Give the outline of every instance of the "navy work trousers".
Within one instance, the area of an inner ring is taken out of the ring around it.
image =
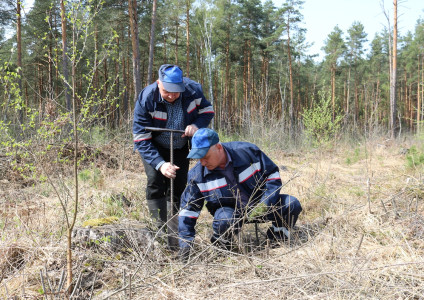
[[[302,208],[298,199],[292,196],[284,194],[280,194],[279,201],[270,207],[269,212],[261,218],[263,221],[272,221],[272,225],[275,227],[285,227],[289,229],[295,225]],[[237,234],[243,224],[243,220],[241,217],[241,212],[232,207],[220,207],[214,211],[214,218],[212,226],[213,228],[215,238],[217,238],[225,233],[224,239],[230,238],[232,234]]]
[[[143,159],[143,163],[147,177],[146,198],[148,200],[155,200],[162,201],[167,198],[170,202],[170,179],[165,177],[159,170],[157,170],[150,165]],[[189,152],[188,144],[180,149],[174,149],[173,153],[174,155],[174,164],[180,168],[177,172],[174,181],[174,200],[175,206],[179,208],[179,206],[181,195],[185,188],[187,181],[187,177],[189,166],[189,160],[187,156]],[[163,159],[168,163],[170,160],[170,150],[159,146],[155,145]]]

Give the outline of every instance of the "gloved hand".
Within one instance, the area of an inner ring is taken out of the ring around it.
[[[268,209],[267,205],[264,203],[258,203],[250,212],[248,215],[248,221],[251,221],[258,217],[263,216],[265,215]]]
[[[178,258],[181,262],[186,263],[188,261],[190,254],[190,247],[183,247],[185,248],[180,248],[178,254]]]

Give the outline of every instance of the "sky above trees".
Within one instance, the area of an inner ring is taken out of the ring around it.
[[[319,60],[323,59],[323,52],[321,49],[324,45],[327,37],[333,30],[336,25],[345,33],[352,25],[354,21],[358,21],[364,25],[365,31],[368,35],[367,38],[369,42],[374,38],[375,34],[380,32],[386,27],[388,27],[388,23],[383,11],[387,11],[392,23],[393,15],[393,0],[387,0],[306,0],[301,11],[304,17],[304,26],[307,30],[306,35],[307,42],[315,44],[310,49],[309,54],[320,54]],[[420,0],[398,0],[398,12],[399,20],[398,27],[400,35],[404,35],[409,31],[413,32],[416,23],[419,18],[424,18],[424,1]],[[280,7],[285,0],[273,0],[276,6]],[[383,9],[382,4],[384,4],[384,10]]]
[[[324,53],[321,48],[324,46],[326,39],[337,24],[344,33],[352,26],[353,22],[358,21],[364,25],[365,31],[368,35],[367,38],[369,42],[374,38],[375,34],[381,32],[389,24],[383,11],[387,11],[392,21],[393,15],[393,0],[388,0],[306,0],[301,11],[304,17],[303,26],[307,29],[306,36],[307,42],[311,44],[309,54],[319,54],[317,60],[322,60]],[[398,10],[399,22],[398,27],[400,35],[405,35],[407,31],[413,32],[416,23],[419,18],[424,18],[424,1],[420,0],[402,0],[398,2]],[[32,5],[34,0],[24,0],[25,6],[27,13]],[[272,0],[277,7],[281,7],[285,0]]]

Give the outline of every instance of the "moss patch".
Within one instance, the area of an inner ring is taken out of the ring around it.
[[[82,223],[83,227],[94,227],[106,225],[116,223],[119,219],[119,218],[114,216],[110,216],[110,217],[94,219],[87,220]]]

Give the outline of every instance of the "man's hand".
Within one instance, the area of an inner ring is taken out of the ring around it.
[[[174,178],[176,177],[176,173],[178,169],[181,169],[178,166],[174,165],[169,162],[165,162],[159,169],[160,171],[165,177],[170,178]]]
[[[185,133],[181,136],[184,137],[189,137],[194,135],[194,134],[198,129],[198,127],[196,125],[192,124],[193,125],[188,125],[185,129]]]
[[[251,221],[258,217],[264,216],[268,210],[268,208],[266,204],[264,203],[259,203],[254,207],[248,215],[248,221]]]
[[[183,247],[185,248],[180,248],[180,249],[178,253],[178,258],[181,262],[186,263],[188,261],[190,254],[190,247]]]

